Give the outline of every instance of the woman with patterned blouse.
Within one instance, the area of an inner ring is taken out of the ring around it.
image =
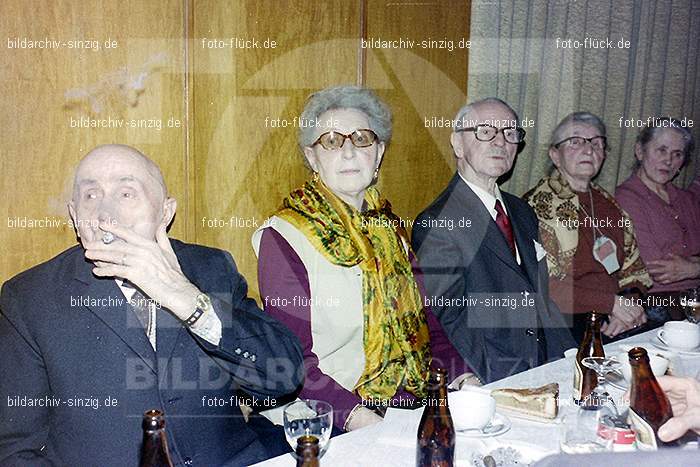
[[[540,221],[540,234],[547,256],[551,296],[564,313],[571,314],[573,335],[580,343],[586,324],[586,313],[593,311],[608,315],[601,329],[610,338],[646,323],[645,311],[637,299],[651,284],[651,280],[639,253],[632,223],[611,195],[591,180],[599,173],[606,154],[607,145],[605,124],[596,116],[586,112],[575,112],[564,118],[553,132],[548,153],[554,165],[552,173],[542,179],[524,197],[534,209]],[[632,291],[637,297],[630,297]]]

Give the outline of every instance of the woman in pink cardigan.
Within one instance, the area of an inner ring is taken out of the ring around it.
[[[635,147],[637,167],[631,176],[617,188],[615,195],[619,203],[632,219],[637,237],[641,255],[654,281],[650,293],[655,300],[650,300],[650,305],[659,304],[657,311],[668,311],[673,319],[684,319],[679,306],[679,292],[700,286],[700,198],[689,191],[678,188],[671,182],[693,154],[694,144],[692,134],[675,119],[659,118],[640,132]],[[669,319],[660,314],[657,319]],[[671,126],[662,126],[669,121]]]

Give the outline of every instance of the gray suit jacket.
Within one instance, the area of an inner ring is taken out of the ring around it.
[[[547,268],[545,259],[538,261],[535,244],[539,240],[537,217],[527,203],[512,195],[502,192],[522,264],[517,264],[503,235],[478,197],[456,173],[448,186],[429,207],[418,216],[413,227],[412,243],[423,272],[428,304],[439,319],[452,342],[472,369],[483,382],[494,381],[562,357],[563,351],[575,344],[564,318],[549,297]]]

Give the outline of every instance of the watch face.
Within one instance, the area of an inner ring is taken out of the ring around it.
[[[196,306],[200,309],[205,310],[210,306],[211,302],[208,296],[204,294],[201,294],[197,296]]]

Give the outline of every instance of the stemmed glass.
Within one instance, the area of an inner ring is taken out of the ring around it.
[[[323,401],[306,399],[292,402],[284,408],[283,417],[283,422],[286,439],[295,452],[298,438],[310,435],[319,439],[319,458],[325,453],[330,439],[333,425],[333,407],[328,403]]]
[[[697,324],[700,323],[700,288],[691,288],[681,293],[680,298],[680,304],[689,322]]]
[[[609,402],[614,410],[615,415],[619,414],[612,398],[606,388],[606,375],[611,372],[618,371],[620,367],[620,362],[611,357],[585,357],[580,363],[596,372],[597,376],[597,384],[591,393],[590,397],[595,408],[601,408]]]
[[[589,395],[590,403],[577,409],[572,413],[564,417],[560,446],[563,452],[571,454],[610,451],[614,442],[612,437],[605,435],[614,429],[614,420],[618,415],[618,411],[611,396],[607,391],[605,386],[606,382],[605,376],[609,373],[618,369],[620,365],[618,361],[612,358],[600,357],[586,357],[580,362],[585,366],[595,371],[597,375],[597,385]]]

